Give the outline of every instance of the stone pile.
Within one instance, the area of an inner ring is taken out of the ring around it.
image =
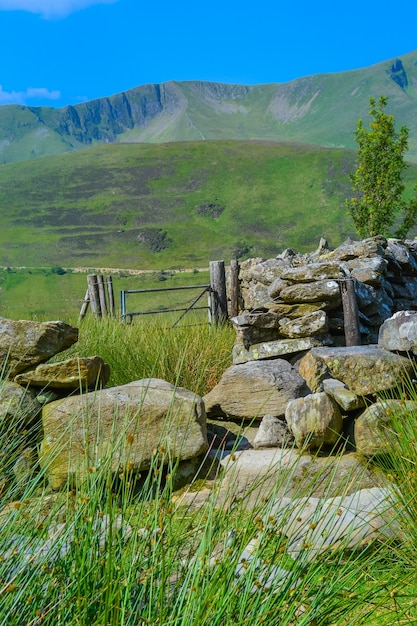
[[[302,450],[330,449],[343,446],[367,456],[388,452],[391,445],[388,434],[392,429],[392,417],[398,410],[410,417],[417,412],[417,402],[406,397],[414,379],[416,366],[413,357],[417,350],[417,311],[401,311],[385,321],[380,328],[379,344],[347,347],[327,346],[316,347],[291,355],[251,361],[229,367],[216,386],[203,399],[209,420],[229,419],[259,425],[257,436],[253,440],[254,447],[278,447],[295,445]],[[384,394],[392,399],[377,399]]]
[[[359,241],[348,240],[335,250],[330,251],[324,239],[314,253],[300,254],[287,250],[273,259],[254,258],[243,262],[240,268],[241,307],[243,312],[232,320],[238,334],[233,356],[235,365],[248,361],[292,354],[315,347],[330,345],[344,346],[344,319],[340,288],[340,280],[354,279],[358,306],[361,338],[361,344],[374,344],[378,342],[378,335],[381,324],[399,310],[417,310],[417,240],[400,241],[379,236]]]
[[[200,397],[188,390],[176,388],[168,382],[156,379],[146,379],[117,387],[105,388],[110,376],[110,366],[99,356],[73,358],[46,363],[78,340],[78,328],[60,321],[40,323],[22,320],[17,321],[0,318],[0,366],[3,373],[0,383],[0,432],[3,448],[0,460],[0,493],[10,486],[24,485],[32,473],[43,467],[53,489],[82,482],[88,473],[96,471],[104,459],[110,459],[110,471],[117,475],[120,470],[134,472],[149,468],[158,446],[163,444],[166,458],[181,460],[197,457],[206,451],[208,446],[204,405]]]

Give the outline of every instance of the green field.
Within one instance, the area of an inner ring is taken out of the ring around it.
[[[273,256],[288,246],[307,251],[316,245],[322,235],[335,247],[354,231],[347,218],[344,201],[350,187],[348,174],[353,168],[354,152],[289,144],[223,141],[151,145],[139,144],[110,145],[71,154],[0,166],[0,202],[2,226],[0,233],[0,266],[23,266],[108,267],[142,269],[163,269],[205,267],[212,260],[249,256]],[[417,181],[417,170],[412,174]]]
[[[39,269],[0,270],[0,316],[12,319],[61,319],[65,321],[73,322],[77,320],[87,288],[87,274],[67,272],[61,275],[59,268],[37,268]],[[161,311],[160,317],[174,323],[180,317],[181,312],[169,315],[162,312],[166,309],[187,308],[203,289],[170,291],[170,289],[187,285],[205,285],[209,283],[209,269],[205,271],[178,272],[159,270],[135,276],[130,276],[123,272],[111,275],[115,300],[116,317],[120,317],[121,311],[120,300],[121,290],[165,289],[169,291],[140,294],[128,294],[126,298],[127,312],[143,312],[154,310]],[[208,315],[206,309],[198,313],[200,319],[207,321]],[[207,306],[207,297],[203,296],[198,306]],[[186,314],[182,323],[187,323],[190,315]],[[138,323],[141,318],[136,315],[133,319]],[[91,308],[86,315],[91,316]]]
[[[297,144],[279,144],[268,142],[206,141],[159,144],[115,144],[58,156],[0,166],[0,268],[0,310],[3,317],[59,317],[77,314],[86,290],[86,272],[106,274],[106,268],[116,268],[115,289],[118,295],[121,289],[139,289],[160,286],[160,274],[169,281],[172,270],[188,269],[190,274],[180,280],[193,280],[193,270],[208,268],[210,261],[256,257],[272,258],[289,246],[299,252],[315,251],[321,237],[325,237],[333,249],[355,232],[345,209],[345,199],[350,193],[349,174],[354,166],[355,152]],[[144,275],[125,286],[123,275],[125,269],[153,271],[153,277]],[[405,182],[408,195],[417,181],[417,165],[411,165],[406,171]],[[164,303],[157,299],[155,307],[163,307]]]

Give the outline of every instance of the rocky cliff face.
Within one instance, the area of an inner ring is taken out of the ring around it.
[[[58,109],[43,107],[38,108],[10,105],[0,107],[0,163],[44,156],[86,147],[92,144],[119,141],[156,142],[211,139],[263,140],[304,142],[326,146],[355,147],[354,132],[358,118],[364,118],[369,107],[369,97],[382,93],[389,98],[390,109],[400,124],[406,124],[410,131],[410,160],[417,160],[417,121],[415,116],[417,73],[417,51],[365,69],[304,77],[284,84],[273,83],[253,86],[196,81],[144,85],[116,95]]]

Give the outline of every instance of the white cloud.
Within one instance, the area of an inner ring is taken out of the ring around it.
[[[55,18],[64,17],[74,12],[92,5],[101,4],[111,4],[119,0],[0,0],[0,11],[6,11],[17,10],[40,14],[45,18]]]
[[[23,92],[14,91],[10,92],[4,91],[0,84],[0,105],[9,104],[27,104],[27,100],[37,99],[58,100],[61,96],[61,92],[58,90],[49,90],[45,88],[35,88],[29,87]]]

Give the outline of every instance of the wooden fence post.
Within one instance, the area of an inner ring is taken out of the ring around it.
[[[84,318],[87,312],[90,301],[89,294],[89,289],[87,285],[87,288],[86,292],[81,308],[79,316],[79,322],[81,322]]]
[[[91,274],[87,276],[88,287],[89,293],[89,298],[91,306],[92,311],[95,316],[100,317],[101,315],[101,308],[98,287],[97,274]]]
[[[108,310],[107,312],[107,307],[106,294],[104,286],[104,280],[103,275],[97,275],[97,282],[99,298],[101,311],[102,316],[107,316]]]
[[[226,289],[225,268],[224,261],[210,261],[210,278],[211,300],[211,315],[212,323],[217,324],[224,323],[227,319],[227,296]]]
[[[356,296],[354,279],[350,277],[347,277],[339,280],[341,293],[344,318],[345,338],[346,346],[354,346],[361,345],[361,338],[359,326],[359,316]]]
[[[112,317],[116,316],[115,315],[115,307],[114,292],[113,288],[112,277],[108,276],[106,280],[107,289],[107,293],[109,305],[109,315]]]
[[[230,317],[234,317],[238,315],[239,309],[239,282],[238,278],[239,272],[239,266],[238,261],[235,259],[231,260],[230,267]]]

